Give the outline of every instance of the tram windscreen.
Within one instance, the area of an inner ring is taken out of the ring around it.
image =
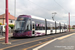
[[[24,30],[24,25],[25,27],[24,23],[25,25],[25,21],[16,21],[15,30]]]

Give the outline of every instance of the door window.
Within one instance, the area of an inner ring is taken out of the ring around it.
[[[27,21],[26,30],[30,30],[30,20]]]

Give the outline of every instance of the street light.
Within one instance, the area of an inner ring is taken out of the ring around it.
[[[53,22],[54,20],[55,13],[56,14],[58,13],[54,12],[53,11],[52,16]],[[56,32],[56,20],[55,22],[55,34]]]
[[[53,11],[52,16],[53,22],[54,20],[55,13],[56,14],[58,13],[54,12]]]
[[[16,18],[16,0],[14,0],[14,17],[15,15],[14,19],[16,20],[15,16]]]

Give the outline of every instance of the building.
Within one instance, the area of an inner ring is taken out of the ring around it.
[[[15,22],[15,20],[18,19],[9,13],[8,14],[9,18],[8,16],[9,21],[8,22],[9,24],[13,24],[14,26]],[[2,23],[2,25],[5,25],[6,21],[5,23],[6,19],[5,14],[1,14],[3,15],[0,15],[0,23]]]
[[[72,28],[75,29],[75,25],[73,25]]]
[[[72,29],[72,25],[70,25],[70,29]],[[69,26],[68,24],[68,28],[69,30]]]

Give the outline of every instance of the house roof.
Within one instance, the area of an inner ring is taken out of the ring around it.
[[[18,19],[9,13],[8,14],[9,17],[8,18],[13,20]],[[5,18],[5,14],[1,14],[3,15],[0,15],[0,19],[1,19]]]
[[[75,27],[75,25],[71,26],[74,27]]]

